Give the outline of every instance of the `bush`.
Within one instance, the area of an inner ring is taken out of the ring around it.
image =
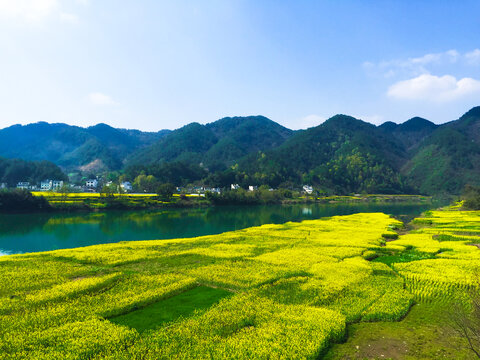
[[[472,185],[466,185],[463,196],[464,200],[464,207],[468,209],[475,210],[480,210],[480,187],[470,186]]]
[[[30,191],[22,189],[16,189],[12,190],[4,190],[0,191],[0,212],[23,212],[41,210],[47,210],[52,209],[48,202],[43,196],[37,197],[33,196]]]
[[[160,198],[161,200],[168,201],[171,199],[172,195],[175,191],[176,189],[174,185],[170,183],[164,183],[166,184],[162,184],[157,187],[156,192]]]

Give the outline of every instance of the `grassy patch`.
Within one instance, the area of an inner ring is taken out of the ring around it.
[[[448,314],[451,304],[445,303],[420,303],[413,306],[406,318],[399,322],[360,323],[349,326],[348,331],[348,338],[345,343],[334,345],[325,357],[326,360],[349,359],[462,359],[472,359],[472,353],[465,346],[465,342],[456,335],[449,325]]]
[[[435,255],[430,253],[421,252],[413,249],[409,249],[411,250],[407,250],[400,252],[394,252],[386,253],[372,260],[374,262],[381,262],[389,266],[394,263],[400,263],[409,262],[426,259],[430,259],[435,257]]]
[[[192,314],[196,310],[203,310],[208,308],[223,298],[232,295],[228,291],[221,289],[202,286],[199,286],[191,290],[182,293],[178,295],[153,304],[138,310],[133,311],[126,314],[108,319],[117,324],[127,326],[141,332],[159,327],[163,324],[177,319],[181,317],[185,318]]]

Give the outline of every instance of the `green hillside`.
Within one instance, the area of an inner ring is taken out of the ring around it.
[[[0,156],[11,158],[19,158],[27,160],[48,160],[60,166],[68,168],[92,167],[94,169],[120,169],[126,156],[138,149],[150,144],[163,136],[167,132],[149,133],[135,131],[116,129],[104,124],[99,124],[93,127],[85,128],[63,124],[50,124],[42,122],[22,126],[16,125],[0,130]]]
[[[480,107],[475,107],[462,116],[459,120],[442,125],[421,143],[418,149],[401,170],[409,180],[418,187],[421,192],[430,194],[439,193],[460,193],[465,184],[480,185]]]
[[[0,158],[0,183],[5,183],[7,186],[12,187],[16,186],[18,182],[22,182],[27,181],[33,184],[35,184],[47,179],[62,180],[67,180],[66,176],[58,166],[48,161],[28,161],[17,159],[10,159]]]
[[[83,128],[61,124],[36,123],[24,126],[16,125],[0,131],[0,157],[30,160],[48,160],[66,169],[78,169],[91,173],[115,170],[123,170],[130,181],[142,173],[155,176],[159,181],[172,182],[179,185],[197,182],[207,185],[224,187],[236,182],[242,186],[255,185],[266,185],[274,187],[298,187],[303,184],[310,184],[328,193],[343,194],[364,192],[369,193],[405,193],[418,192],[426,194],[450,193],[459,194],[466,184],[480,185],[480,107],[475,107],[457,120],[441,125],[419,117],[415,117],[401,124],[390,122],[377,126],[346,115],[336,115],[320,125],[306,130],[292,131],[263,116],[229,117],[207,124],[192,123],[173,131],[166,130],[154,133],[132,130],[116,129],[104,124]]]
[[[218,170],[234,164],[238,160],[252,152],[273,148],[283,143],[294,132],[262,116],[244,117],[224,118],[206,125],[192,123],[172,132],[154,144],[132,155],[128,162],[130,165],[141,164],[157,164],[163,162],[186,162],[196,164],[202,164],[211,170]]]
[[[402,192],[407,190],[397,172],[407,155],[401,144],[395,139],[385,134],[373,125],[346,115],[336,115],[321,125],[297,133],[277,149],[265,152],[260,152],[246,159],[240,163],[239,169],[248,180],[257,183],[266,183],[276,187],[283,182],[302,183],[310,183],[333,191],[337,193],[362,192]]]

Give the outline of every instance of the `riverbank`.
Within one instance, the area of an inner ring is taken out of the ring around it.
[[[52,192],[33,192],[33,196],[45,198],[53,211],[63,211],[67,212],[76,211],[91,211],[114,210],[150,210],[170,208],[206,207],[212,204],[202,196],[190,195],[173,195],[170,199],[166,200],[161,198],[156,194],[111,194],[107,195],[99,193],[70,193],[64,194]]]
[[[264,199],[260,197],[251,197],[248,202],[237,200],[231,200],[224,202],[219,202],[214,198],[197,194],[188,194],[184,195],[174,194],[170,199],[166,201],[162,199],[156,194],[112,194],[107,196],[99,193],[71,193],[65,194],[50,192],[34,192],[33,196],[45,198],[53,211],[63,211],[67,212],[76,211],[96,211],[116,209],[117,210],[155,210],[167,208],[188,208],[231,205],[247,205],[280,204],[288,205],[297,204],[308,204],[319,203],[323,204],[348,203],[390,203],[394,202],[405,203],[427,203],[432,201],[432,197],[420,195],[387,195],[377,194],[346,196],[326,196],[322,197],[308,196],[301,196],[293,198],[274,198]]]

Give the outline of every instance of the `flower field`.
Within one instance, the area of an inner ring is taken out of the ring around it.
[[[127,242],[45,252],[0,257],[0,359],[224,359],[315,359],[323,355],[331,344],[344,338],[347,324],[352,322],[395,321],[405,316],[414,301],[442,301],[476,285],[474,277],[480,255],[478,248],[467,244],[476,241],[476,230],[480,230],[480,213],[452,211],[434,211],[416,220],[417,230],[398,237],[395,231],[403,224],[385,214],[368,213],[276,225],[267,225],[216,235],[185,239]],[[215,303],[143,331],[122,324],[121,320],[127,313],[130,320],[151,306],[174,303],[175,298],[199,288],[219,289],[229,294]],[[420,260],[406,261],[401,256],[408,253],[420,254]]]
[[[64,193],[47,191],[43,192],[31,192],[35,197],[44,197],[54,209],[73,210],[99,210],[112,208],[127,209],[139,209],[162,208],[181,203],[181,198],[179,194],[174,194],[170,200],[166,201],[160,200],[158,194],[134,194],[130,193],[120,194],[111,194],[107,196],[105,194],[85,192],[83,193]],[[204,197],[187,194],[185,197],[193,204],[199,205],[208,203]]]

